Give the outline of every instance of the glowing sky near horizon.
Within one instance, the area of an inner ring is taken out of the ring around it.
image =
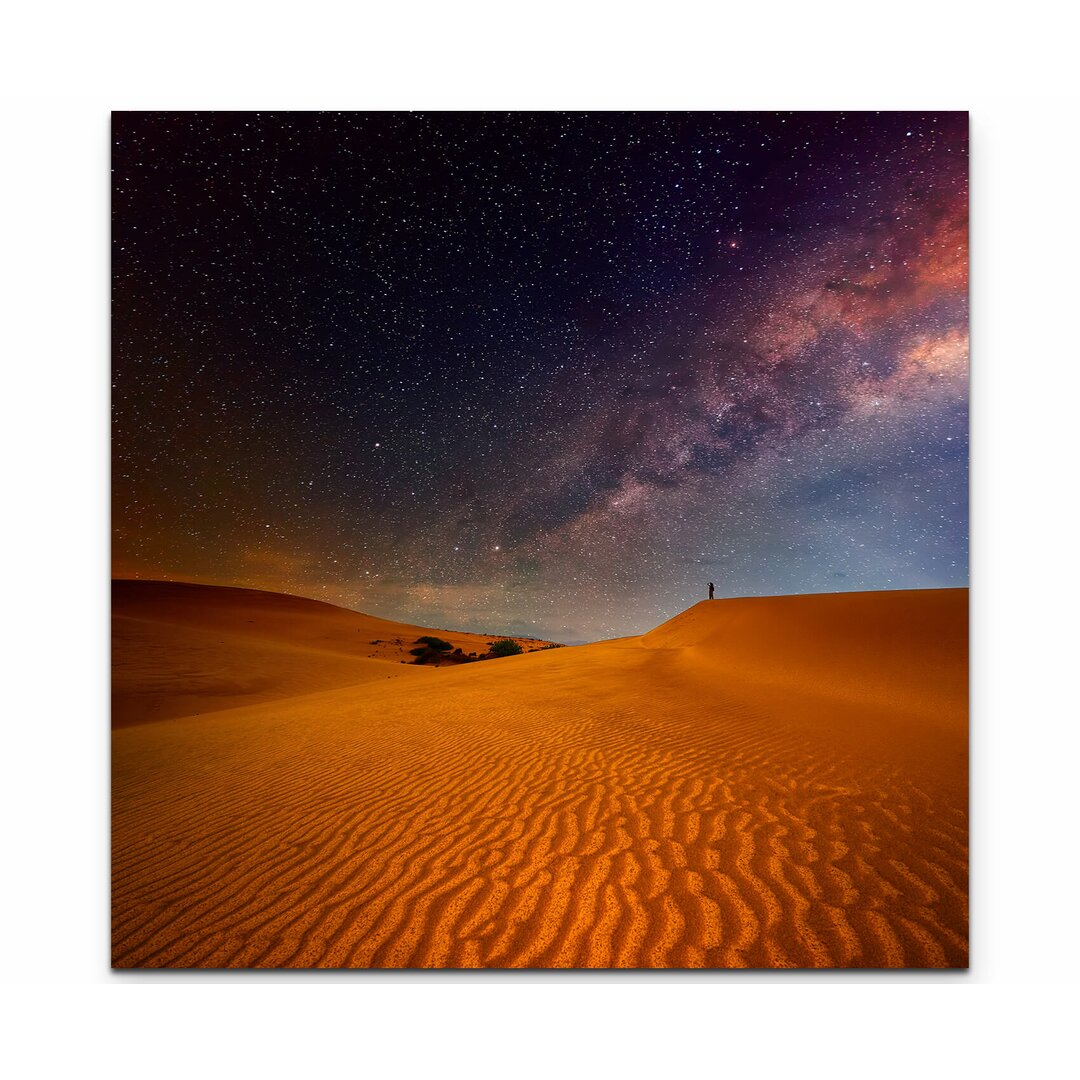
[[[966,114],[554,114],[187,114],[117,114],[114,119],[114,573],[289,591],[424,625],[580,641],[644,631],[704,596],[711,580],[719,596],[952,586],[967,584],[967,123]]]

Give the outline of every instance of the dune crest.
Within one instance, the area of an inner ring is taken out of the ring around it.
[[[339,687],[427,674],[433,669],[414,665],[411,651],[420,636],[435,634],[466,653],[486,653],[493,637],[457,631],[438,630],[391,621],[306,598],[258,590],[162,581],[115,580],[112,585],[113,615],[113,726],[118,727],[222,710]],[[539,649],[547,642],[514,637],[525,650]]]
[[[378,680],[114,732],[114,966],[128,967],[963,967],[967,962],[966,589],[712,601],[697,605],[642,637],[532,654],[405,678]]]

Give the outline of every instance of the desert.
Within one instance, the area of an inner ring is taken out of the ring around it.
[[[468,653],[495,639],[393,623],[299,597],[176,582],[118,582],[114,594],[113,869],[113,966],[120,968],[954,968],[967,966],[967,589],[956,588],[704,600],[641,636],[555,649],[522,639],[523,654],[445,668],[403,663],[415,638],[432,632]]]

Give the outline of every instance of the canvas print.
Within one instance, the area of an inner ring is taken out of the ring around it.
[[[113,118],[112,966],[119,968],[735,969],[962,968],[968,965],[967,549],[968,367],[967,117],[965,113],[435,112],[116,113]]]

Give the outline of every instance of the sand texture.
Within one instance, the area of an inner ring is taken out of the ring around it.
[[[157,680],[158,722],[121,727],[113,733],[113,964],[118,967],[962,967],[967,965],[967,589],[704,601],[644,636],[429,671],[354,652],[367,666],[350,686],[335,682],[346,671],[328,663],[324,688],[305,685],[302,663],[261,672],[274,687],[240,692],[241,707],[177,716],[206,690],[197,649],[169,668],[161,596],[122,604],[119,617],[153,627],[149,674]],[[213,682],[255,674],[263,647],[285,651],[292,629],[245,636],[241,629],[215,639]],[[293,651],[338,655],[349,612],[295,600],[309,615]],[[138,627],[125,626],[114,657],[130,688],[138,683]],[[224,609],[248,596],[230,628],[251,617],[251,604],[282,605],[243,590],[210,590]],[[178,705],[168,695],[185,677],[198,683]],[[202,626],[196,613],[169,623],[191,634]]]

